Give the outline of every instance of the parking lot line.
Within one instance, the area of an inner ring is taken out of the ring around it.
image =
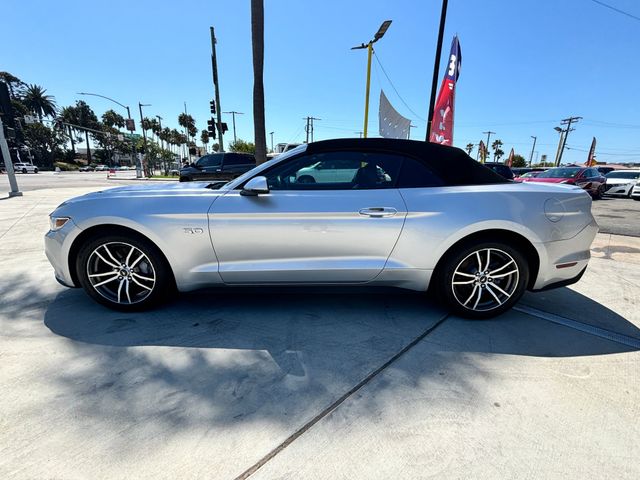
[[[514,310],[548,321],[577,330],[589,334],[615,342],[640,350],[640,340],[632,337],[581,322],[557,315],[539,310],[525,305],[521,305],[513,308]]]
[[[426,337],[437,329],[451,315],[447,313],[434,324],[428,328],[379,367],[366,376],[366,377],[318,414],[288,437],[275,448],[257,462],[234,479],[235,480],[245,480],[255,473],[263,466],[277,455],[317,423],[331,413],[355,393],[363,387],[414,347]]]

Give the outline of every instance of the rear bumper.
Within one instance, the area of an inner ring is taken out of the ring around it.
[[[537,244],[538,251],[544,253],[540,259],[540,266],[537,278],[532,288],[533,291],[554,288],[575,283],[580,279],[586,268],[590,258],[590,247],[598,231],[598,225],[594,219],[592,222],[583,228],[577,235],[569,239]]]

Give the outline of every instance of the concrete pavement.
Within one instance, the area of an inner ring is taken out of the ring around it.
[[[252,478],[554,478],[639,478],[640,353],[632,348],[515,311],[487,322],[471,322],[449,317],[430,331],[447,314],[418,295],[386,290],[273,289],[212,290],[185,295],[160,310],[139,314],[114,313],[92,302],[82,291],[65,289],[57,284],[42,251],[42,235],[47,231],[47,214],[67,197],[96,188],[40,189],[20,198],[0,200],[0,336],[0,478],[233,478],[252,471]],[[521,303],[640,339],[640,259],[633,238],[599,235],[593,249],[594,257],[582,281],[573,287],[526,296]]]

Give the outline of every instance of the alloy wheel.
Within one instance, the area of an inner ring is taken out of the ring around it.
[[[147,255],[137,247],[123,242],[110,242],[97,246],[89,256],[86,265],[88,278],[92,286],[98,294],[113,303],[129,305],[141,302],[147,298],[154,290],[156,283],[156,274],[152,263]]]
[[[520,274],[518,266],[512,256],[502,250],[494,248],[484,248],[475,251],[466,256],[457,266],[452,276],[451,285],[453,294],[457,302],[466,309],[481,312],[492,310],[501,306],[511,298],[517,288]]]

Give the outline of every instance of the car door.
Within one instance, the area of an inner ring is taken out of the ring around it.
[[[197,180],[209,180],[217,178],[220,174],[222,167],[223,158],[225,154],[221,153],[212,154],[206,155],[197,160],[194,167],[199,171],[191,175]]]
[[[405,204],[399,191],[392,186],[401,165],[392,155],[352,152],[325,152],[314,154],[306,153],[290,158],[266,171],[269,193],[252,196],[242,195],[240,189],[230,191],[213,203],[209,215],[210,234],[219,262],[219,272],[224,282],[232,284],[289,283],[356,283],[371,281],[381,272],[401,232],[406,214]],[[361,166],[357,182],[317,181],[313,183],[297,181],[299,172],[321,162],[324,172],[336,164],[335,159],[348,160]],[[376,173],[376,168],[382,168],[387,175],[380,176]]]

